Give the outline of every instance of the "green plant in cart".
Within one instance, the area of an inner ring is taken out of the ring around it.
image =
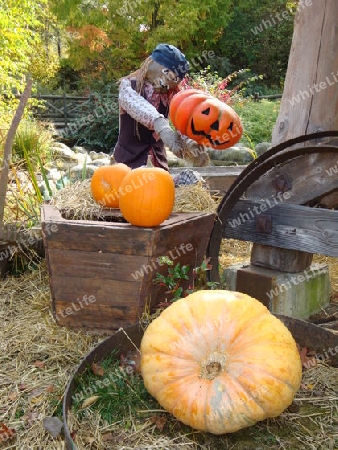
[[[188,274],[190,269],[189,265],[182,265],[178,262],[174,267],[173,261],[168,257],[164,256],[159,258],[159,264],[168,264],[168,274],[164,275],[157,273],[155,278],[154,283],[163,286],[167,288],[166,295],[167,293],[170,297],[169,301],[175,301],[182,297],[183,291],[183,287],[179,284],[181,284],[182,280],[189,280],[189,276]]]
[[[168,273],[164,275],[157,273],[153,283],[166,287],[167,291],[164,293],[168,295],[166,302],[161,302],[158,306],[167,306],[168,303],[177,301],[179,299],[188,295],[196,290],[205,289],[210,289],[210,290],[219,288],[219,283],[208,281],[207,276],[207,271],[211,270],[210,257],[203,260],[200,266],[194,268],[192,272],[192,284],[185,289],[182,285],[183,282],[190,279],[189,275],[190,267],[189,265],[182,265],[178,262],[175,266],[173,261],[168,256],[164,256],[159,258],[160,265],[167,264],[168,268]]]

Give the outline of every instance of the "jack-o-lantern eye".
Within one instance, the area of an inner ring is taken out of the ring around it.
[[[192,89],[182,91],[175,95],[170,104],[169,111],[169,116],[176,129],[186,136],[194,140],[199,144],[221,150],[231,147],[239,141],[243,133],[243,129],[241,121],[238,115],[230,106],[214,97],[200,90]]]
[[[210,127],[211,129],[217,131],[219,130],[219,122],[218,120],[214,122],[210,125]]]

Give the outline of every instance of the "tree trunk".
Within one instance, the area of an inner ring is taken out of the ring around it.
[[[338,59],[337,55],[338,41],[338,0],[301,0],[294,24],[294,31],[280,110],[272,135],[272,147],[290,139],[318,131],[338,130]],[[286,269],[279,266],[279,262],[285,259],[278,254],[286,253],[284,249],[273,248],[258,244],[254,244],[252,252],[252,262],[257,261],[257,254],[262,265],[279,270]],[[292,271],[299,271],[304,270],[304,261],[308,264],[311,260],[308,253],[302,258],[297,251],[289,250],[288,258],[293,260]],[[289,253],[295,252],[294,257]],[[275,260],[275,265],[270,263]]]
[[[338,59],[337,55],[338,43],[338,0],[317,0],[307,1],[303,0],[295,19],[293,36],[280,111],[272,136],[272,145],[274,146],[289,139],[318,131],[338,130]]]
[[[32,79],[28,80],[24,91],[21,96],[19,104],[17,108],[8,132],[6,138],[4,149],[3,166],[1,170],[0,177],[0,242],[3,238],[4,232],[4,210],[6,198],[8,178],[9,166],[11,162],[12,156],[12,147],[15,135],[24,111],[26,105],[30,96],[32,85]]]

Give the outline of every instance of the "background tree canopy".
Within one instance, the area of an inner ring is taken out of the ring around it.
[[[167,42],[178,46],[192,63],[192,69],[196,71],[207,66],[224,77],[232,71],[249,68],[253,74],[264,76],[260,90],[272,89],[281,92],[286,71],[293,29],[293,17],[298,2],[282,0],[223,0],[221,4],[218,0],[205,0],[198,2],[191,0],[106,0],[0,0],[0,84],[2,94],[22,89],[26,75],[31,74],[36,82],[39,92],[60,90],[65,91],[104,90],[122,76],[138,67],[158,43]]]

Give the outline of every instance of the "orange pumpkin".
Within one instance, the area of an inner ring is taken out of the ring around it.
[[[175,195],[175,188],[172,176],[162,168],[141,167],[133,170],[126,175],[122,182],[119,190],[120,196],[120,209],[123,216],[127,221],[133,225],[144,227],[154,227],[159,225],[170,216],[174,205]]]
[[[200,90],[189,89],[181,91],[174,96],[169,108],[169,117],[175,128],[183,134],[194,140],[199,144],[216,149],[221,150],[228,148],[232,146],[239,141],[243,133],[243,127],[240,119],[236,112],[230,106],[214,97]]]
[[[96,169],[91,179],[91,192],[94,199],[97,203],[110,208],[119,208],[119,188],[123,179],[131,170],[128,166],[122,163],[118,163],[113,165],[100,167]]]
[[[141,342],[141,371],[145,386],[151,395],[155,397],[162,406],[179,420],[195,429],[216,434],[230,433],[252,425],[267,418],[279,416],[291,403],[300,385],[302,374],[302,366],[296,343],[291,334],[281,321],[271,314],[262,303],[245,294],[223,290],[201,290],[175,302],[162,312],[147,328]]]

